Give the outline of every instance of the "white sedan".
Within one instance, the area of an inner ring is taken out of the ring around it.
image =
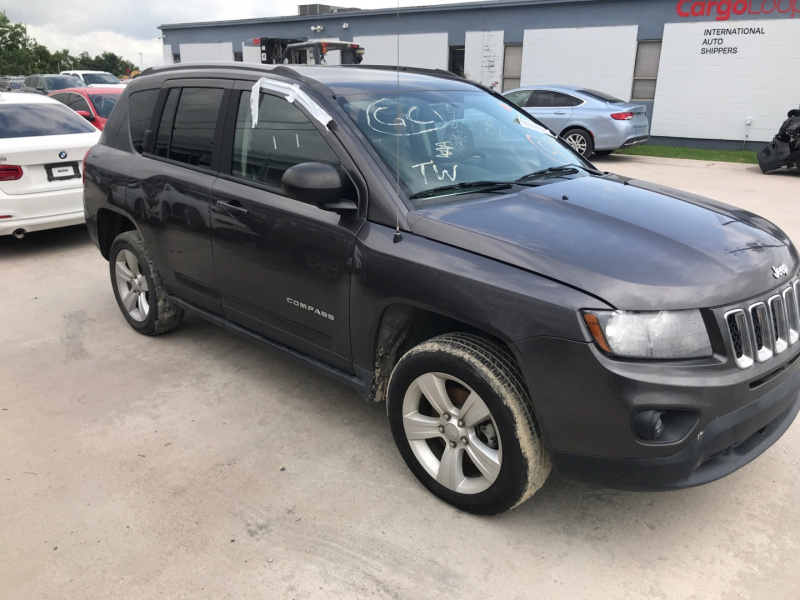
[[[12,234],[19,239],[29,232],[84,223],[82,191],[82,176],[83,160],[89,149],[99,140],[101,133],[79,115],[56,100],[36,94],[0,93],[0,236]]]

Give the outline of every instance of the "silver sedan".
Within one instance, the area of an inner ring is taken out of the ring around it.
[[[649,123],[645,106],[626,102],[604,93],[589,89],[571,86],[528,86],[504,92],[504,96],[563,138],[578,152],[587,158],[593,154],[606,155],[620,148],[645,142],[649,135]]]

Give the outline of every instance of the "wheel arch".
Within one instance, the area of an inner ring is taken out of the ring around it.
[[[109,259],[110,251],[112,245],[117,236],[127,231],[137,230],[133,221],[125,214],[104,207],[99,209],[96,216],[98,245],[102,255],[107,260]]]
[[[442,334],[458,332],[476,334],[507,348],[514,355],[509,342],[484,329],[429,309],[401,303],[394,303],[384,309],[377,324],[373,342],[373,376],[368,398],[371,402],[382,402],[386,400],[387,385],[392,372],[399,359],[409,350],[419,344]]]
[[[590,127],[582,123],[572,123],[562,128],[561,133],[560,131],[559,136],[563,138],[565,133],[571,130],[576,129],[585,131],[594,141],[595,137]]]

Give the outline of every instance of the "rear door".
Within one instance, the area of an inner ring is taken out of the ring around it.
[[[146,147],[132,172],[135,176],[127,192],[127,201],[169,292],[212,312],[220,313],[221,309],[215,281],[212,253],[209,201],[219,163],[220,134],[224,114],[222,108],[226,103],[232,81],[199,79],[167,82],[162,88],[151,126],[153,141],[151,147]]]
[[[326,162],[351,173],[356,169],[331,132],[314,120],[296,104],[287,102],[283,96],[260,92],[258,126],[252,127],[250,100],[252,82],[237,83],[226,129],[226,158],[214,187],[211,200],[211,220],[213,228],[213,250],[218,286],[222,293],[224,314],[230,321],[352,373],[349,327],[349,296],[356,234],[365,220],[356,214],[339,214],[291,199],[281,190],[281,176],[293,165],[313,161]],[[355,186],[347,187],[344,198],[359,201]],[[352,182],[349,175],[343,175],[345,181]]]
[[[525,110],[557,134],[559,134],[563,131],[571,117],[574,103],[573,97],[563,93],[551,90],[535,90],[530,96],[526,105]]]

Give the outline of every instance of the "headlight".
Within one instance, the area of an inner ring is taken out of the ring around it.
[[[609,354],[620,357],[662,359],[690,358],[710,356],[712,351],[706,327],[699,310],[644,312],[612,311],[587,311],[582,312],[584,320],[592,336],[599,347]]]

